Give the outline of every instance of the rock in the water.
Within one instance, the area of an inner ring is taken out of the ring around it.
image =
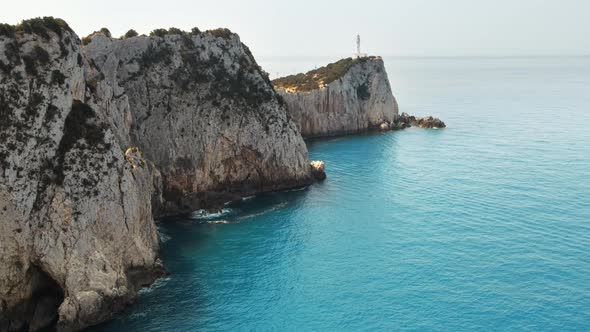
[[[314,161],[310,162],[310,167],[312,171],[312,173],[315,179],[320,181],[326,179],[325,165],[325,161]]]
[[[410,115],[404,112],[400,117],[396,119],[397,126],[406,127],[413,126],[423,128],[434,128],[436,129],[441,128],[445,128],[446,126],[444,122],[438,118],[435,118],[431,116],[427,116],[422,118],[418,118],[414,116],[410,116]]]
[[[438,118],[435,118],[431,116],[429,116],[422,118],[418,118],[413,125],[423,128],[444,128],[446,127],[445,123]]]
[[[304,137],[328,136],[361,132],[374,128],[379,128],[384,123],[390,124],[398,115],[398,106],[392,92],[383,61],[380,57],[365,57],[356,59],[345,59],[305,74],[294,75],[272,81],[275,87],[286,103],[287,109]]]

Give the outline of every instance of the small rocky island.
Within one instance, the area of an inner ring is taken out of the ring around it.
[[[314,70],[273,80],[274,87],[287,104],[287,110],[294,120],[304,138],[339,135],[355,133],[373,129],[384,130],[401,129],[413,126],[425,128],[444,128],[445,124],[441,121],[432,117],[418,118],[405,114],[399,115],[398,105],[391,88],[382,58],[374,56],[365,56],[354,58],[347,58]]]

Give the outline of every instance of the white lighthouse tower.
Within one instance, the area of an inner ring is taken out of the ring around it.
[[[357,44],[357,51],[354,55],[354,58],[358,58],[365,57],[368,55],[361,53],[361,49],[360,45],[361,41],[360,34],[357,34],[356,42]]]

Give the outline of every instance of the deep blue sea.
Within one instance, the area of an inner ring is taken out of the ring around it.
[[[401,110],[416,115],[432,114],[443,119],[449,127],[443,130],[409,129],[402,131],[315,140],[308,143],[311,159],[325,160],[329,179],[303,190],[261,195],[227,207],[223,215],[203,217],[196,214],[187,219],[161,223],[162,257],[171,275],[143,293],[138,302],[117,319],[96,329],[104,331],[397,331],[590,331],[590,57],[475,58],[385,58],[390,81]],[[311,58],[273,58],[260,61],[272,75],[312,69],[335,59]]]

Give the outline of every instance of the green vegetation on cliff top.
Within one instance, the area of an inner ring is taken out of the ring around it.
[[[18,32],[30,33],[34,33],[39,35],[46,39],[49,39],[48,31],[52,31],[61,36],[63,30],[71,31],[71,29],[65,21],[61,19],[52,17],[40,17],[24,20],[19,24],[15,25],[5,24],[0,24],[0,36],[5,36],[11,38]]]
[[[362,57],[360,58],[346,58],[317,69],[312,70],[306,73],[302,73],[279,78],[271,81],[275,88],[293,92],[309,91],[318,89],[337,80],[345,75],[354,64],[365,62],[373,57]]]
[[[163,38],[168,35],[175,35],[186,36],[199,35],[203,33],[200,29],[196,27],[191,29],[192,30],[188,32],[174,27],[167,28],[169,29],[160,28],[152,30],[149,34],[150,37],[159,37]],[[226,28],[220,28],[204,31],[207,33],[215,37],[222,38],[228,40],[235,34]],[[97,34],[101,34],[107,37],[112,38],[110,31],[106,28],[102,28],[100,31],[96,31],[85,37],[81,38],[82,45],[88,45],[92,41],[92,37]],[[127,33],[118,39],[126,39],[138,36],[138,32],[131,28]],[[0,35],[2,35],[3,25],[0,24]]]

